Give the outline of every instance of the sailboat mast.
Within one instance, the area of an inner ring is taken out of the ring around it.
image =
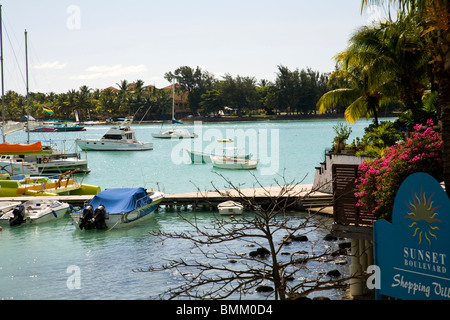
[[[27,106],[27,143],[29,143],[30,139],[30,135],[29,116],[29,98],[28,75],[28,59],[27,40],[27,32],[25,29],[25,48],[26,66],[26,88]]]
[[[2,98],[1,96],[2,102],[2,131],[3,143],[7,142],[6,141],[6,136],[4,130],[5,122],[4,93],[4,82],[3,61],[3,37],[2,28],[3,30],[2,23],[2,5],[0,5],[0,55],[1,75],[1,82]]]
[[[172,106],[172,129],[174,129],[174,119],[175,121],[174,113],[175,91],[175,81],[173,81],[172,89],[173,93]]]

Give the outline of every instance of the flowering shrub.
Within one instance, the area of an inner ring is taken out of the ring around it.
[[[433,129],[434,124],[432,120],[428,120],[426,125],[416,125],[410,137],[406,140],[386,149],[383,157],[376,159],[367,161],[358,166],[361,172],[360,176],[356,181],[356,188],[355,197],[358,199],[357,206],[366,209],[378,218],[391,219],[394,201],[397,191],[404,180],[413,173],[418,172],[424,172],[430,174],[439,181],[443,181],[442,142],[442,138],[439,132]]]

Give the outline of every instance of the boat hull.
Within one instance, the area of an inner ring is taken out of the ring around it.
[[[24,203],[25,209],[25,218],[21,224],[38,224],[47,222],[54,221],[63,217],[70,211],[70,205],[62,202],[49,200],[31,200]],[[10,218],[13,217],[13,210],[9,211],[0,217],[0,225],[10,225]]]
[[[115,214],[111,214],[107,213],[105,221],[107,229],[115,228],[119,228],[130,227],[139,223],[145,222],[147,220],[152,217],[155,211],[159,206],[163,198],[163,194],[159,192],[155,192],[155,194],[152,198],[152,203],[144,205],[131,211]],[[83,216],[83,211],[80,211],[71,213],[72,219],[73,224],[79,225],[80,221]]]
[[[197,164],[213,163],[212,162],[211,157],[211,155],[203,152],[186,149],[185,149],[188,154],[190,158],[192,163]],[[238,159],[249,160],[250,156],[250,154],[246,154],[240,155],[241,154],[237,154],[232,156],[229,158],[234,158]],[[216,156],[217,155],[212,155],[212,156]]]
[[[77,139],[76,142],[79,147],[83,150],[100,151],[138,151],[153,150],[153,143],[133,143],[118,141],[112,141],[97,139],[88,139],[84,140],[80,139]]]
[[[67,171],[72,171],[78,169],[77,173],[89,173],[90,169],[88,166],[88,160],[79,158],[79,155],[70,155],[70,156],[62,154],[46,155],[31,155],[27,154],[23,155],[14,155],[0,155],[0,169],[5,172],[9,173],[10,175],[48,173],[61,173]]]
[[[257,160],[248,160],[236,158],[227,158],[214,156],[210,156],[214,167],[222,169],[243,170],[252,170],[256,169],[258,164]]]
[[[152,133],[152,137],[154,138],[163,139],[171,139],[194,138],[198,137],[198,135],[194,133],[190,133],[190,132],[186,130],[182,130],[176,129],[178,130],[170,130],[163,132],[156,133]]]
[[[243,213],[243,205],[239,203],[237,203],[233,201],[226,201],[228,202],[224,202],[218,205],[218,210],[221,215],[239,215]]]
[[[210,155],[205,153],[186,149],[186,151],[190,157],[192,163],[198,164],[211,163],[211,160]]]
[[[63,159],[61,160],[55,160],[50,162],[46,164],[37,164],[38,172],[47,173],[61,173],[67,171],[72,171],[78,169],[77,173],[88,173],[91,171],[88,165],[87,160],[75,160],[75,161],[68,159]]]

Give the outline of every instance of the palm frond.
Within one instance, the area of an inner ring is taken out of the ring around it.
[[[360,119],[362,116],[366,116],[366,118],[368,118],[372,115],[369,109],[366,101],[364,97],[359,97],[359,98],[349,105],[345,111],[345,118],[348,122],[353,123]]]
[[[353,89],[345,88],[338,89],[332,90],[324,94],[319,100],[317,104],[318,110],[319,108],[319,113],[323,113],[327,110],[335,107],[339,104],[347,105],[352,103],[359,96],[358,92]]]

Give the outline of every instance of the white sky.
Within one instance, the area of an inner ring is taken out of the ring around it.
[[[5,91],[13,90],[22,94],[26,93],[25,76],[25,49],[24,30],[28,31],[29,92],[66,92],[84,85],[101,89],[115,85],[122,80],[134,81],[140,78],[147,85],[151,84],[161,88],[170,84],[164,78],[164,74],[183,65],[194,67],[199,66],[220,78],[225,73],[271,80],[275,79],[278,65],[284,65],[292,70],[309,67],[320,72],[332,72],[335,64],[332,56],[344,50],[352,33],[365,24],[378,12],[374,10],[361,14],[361,0],[258,0],[209,0],[173,1],[135,0],[120,1],[112,0],[0,0],[2,6]]]

